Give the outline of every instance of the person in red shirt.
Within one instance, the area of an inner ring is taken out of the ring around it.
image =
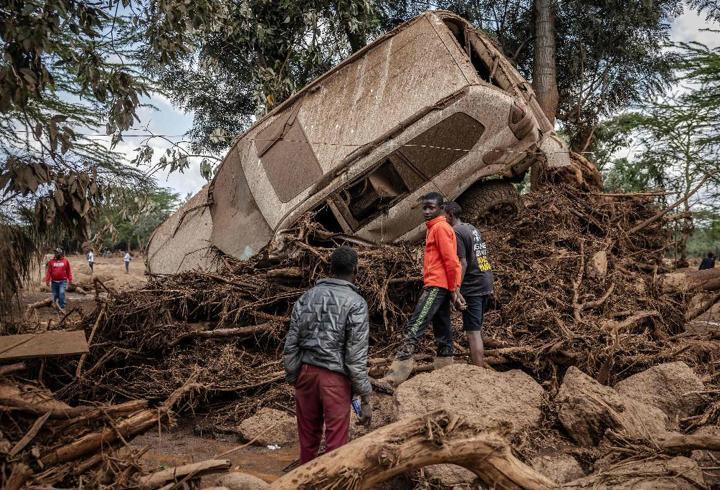
[[[431,322],[436,343],[436,357],[434,363],[435,369],[453,363],[453,337],[450,316],[450,304],[455,304],[458,308],[462,308],[463,302],[459,289],[461,282],[461,267],[457,254],[456,234],[444,216],[443,203],[443,195],[433,192],[422,197],[422,210],[427,228],[423,268],[424,289],[412,315],[406,325],[405,339],[387,373],[380,381],[396,387],[408,378],[413,368],[414,363],[413,356],[417,345]]]
[[[68,283],[73,281],[70,264],[63,252],[62,248],[56,248],[54,258],[48,262],[45,278],[46,285],[51,286],[53,304],[57,304],[61,312],[64,312],[65,306],[65,291]]]

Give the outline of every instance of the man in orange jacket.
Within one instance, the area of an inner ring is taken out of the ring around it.
[[[412,315],[406,325],[406,337],[385,377],[380,380],[393,386],[397,386],[408,378],[414,366],[413,357],[417,344],[424,334],[428,325],[432,322],[437,348],[434,364],[435,369],[453,363],[453,337],[450,316],[450,303],[462,308],[463,301],[459,291],[461,280],[461,267],[457,253],[456,234],[445,218],[443,208],[443,196],[435,191],[422,197],[422,209],[427,229],[423,267],[424,289]]]

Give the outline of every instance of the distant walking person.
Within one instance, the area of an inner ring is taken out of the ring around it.
[[[481,334],[485,312],[488,308],[493,290],[493,273],[487,255],[487,248],[479,231],[471,224],[462,222],[459,216],[461,212],[461,206],[454,202],[448,202],[444,206],[448,221],[455,231],[457,239],[457,252],[461,267],[461,275],[462,279],[460,292],[466,303],[466,309],[462,311],[463,328],[467,336],[471,355],[472,363],[478,366],[483,366],[484,347]]]
[[[130,254],[128,250],[124,256],[124,262],[126,274],[130,273],[129,272],[129,264],[132,259],[131,255]]]
[[[73,281],[70,264],[61,248],[56,248],[53,259],[48,262],[45,278],[46,285],[51,286],[53,305],[57,304],[60,311],[64,313],[65,307],[65,291],[68,283]]]
[[[351,400],[353,394],[360,397],[360,421],[367,426],[371,422],[372,408],[370,396],[372,390],[368,374],[367,359],[369,344],[369,325],[368,306],[353,283],[358,258],[356,252],[348,247],[342,246],[333,251],[330,262],[330,278],[319,279],[315,286],[300,297],[293,307],[288,333],[285,341],[283,361],[287,380],[295,389],[296,413],[300,446],[300,460],[303,465],[317,456],[322,438],[324,426],[326,452],[332,451],[348,442]]]
[[[712,252],[708,252],[706,257],[702,259],[702,261],[699,267],[699,270],[711,269],[715,267],[715,256]]]
[[[87,259],[89,267],[91,271],[91,275],[94,271],[94,253],[92,249],[87,253]]]

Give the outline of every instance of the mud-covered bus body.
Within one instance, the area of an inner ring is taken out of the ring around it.
[[[370,44],[284,102],[235,141],[211,183],[192,204],[188,203],[166,222],[154,234],[148,248],[148,269],[155,273],[173,273],[198,267],[208,269],[210,247],[237,258],[248,258],[311,210],[327,229],[379,244],[419,238],[423,230],[417,199],[426,192],[437,191],[453,200],[486,179],[521,178],[540,155],[551,167],[569,164],[568,152],[536,102],[530,86],[485,35],[480,34],[464,20],[448,12],[436,11],[419,16]],[[198,236],[189,241],[177,228],[186,227]],[[205,253],[197,251],[198,237],[209,246]],[[212,223],[207,226],[208,208]]]

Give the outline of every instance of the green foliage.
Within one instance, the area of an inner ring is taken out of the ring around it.
[[[438,8],[453,11],[494,36],[504,52],[528,78],[532,72],[534,41],[534,9],[532,0],[501,2],[492,0],[411,2],[395,0],[290,1],[246,0],[239,2],[201,2],[191,12],[178,0],[150,2],[145,26],[152,42],[145,57],[148,67],[168,95],[179,105],[194,112],[194,126],[191,135],[199,148],[223,150],[234,136],[246,129],[255,117],[283,100],[371,39],[426,10]],[[565,0],[557,3],[557,64],[560,104],[558,117],[576,149],[582,149],[592,137],[594,128],[601,118],[664,89],[670,79],[673,54],[662,48],[668,40],[670,20],[681,12],[682,0]],[[217,131],[226,137],[210,138]]]
[[[711,48],[699,43],[684,43],[677,45],[681,53],[681,60],[679,67],[681,74],[680,80],[691,84],[692,90],[686,101],[702,112],[706,131],[704,136],[708,143],[720,148],[720,47]],[[720,31],[715,31],[719,36]]]
[[[686,252],[697,253],[699,248],[708,248],[716,236],[714,231],[720,210],[720,169],[717,164],[720,152],[720,52],[698,44],[679,44],[678,81],[686,84],[670,98],[646,104],[641,111],[622,115],[604,123],[598,132],[597,153],[603,163],[607,187],[621,190],[634,191],[655,187],[664,189],[674,194],[673,200],[680,197],[678,228],[678,246],[681,258],[685,258]],[[619,158],[617,149],[627,147],[632,156]],[[693,221],[700,227],[695,231]]]
[[[133,188],[119,187],[108,189],[106,198],[100,207],[98,218],[95,223],[96,233],[93,241],[96,247],[104,249],[140,249],[145,247],[152,233],[180,204],[179,195],[166,188],[155,189],[139,195]]]
[[[697,212],[695,217],[696,223],[696,228],[688,243],[688,255],[698,257],[706,256],[707,252],[711,251],[717,255],[720,255],[720,213],[708,211]]]
[[[688,5],[699,13],[701,14],[705,14],[707,20],[711,20],[720,21],[720,3],[716,0],[688,0]]]
[[[365,45],[367,35],[377,26],[378,18],[372,4],[366,0],[340,0],[331,2],[316,0],[290,1],[247,0],[240,2],[194,2],[191,10],[181,0],[151,1],[145,12],[144,23],[150,43],[145,54],[146,67],[159,81],[161,86],[176,104],[194,112],[194,126],[190,134],[198,148],[216,150],[225,148],[232,138],[246,128],[256,115],[281,102],[304,85],[332,67],[352,51]]]
[[[610,154],[620,146],[634,146],[636,150],[632,158],[616,158],[604,167],[607,176],[606,187],[627,190],[642,190],[651,187],[663,188],[681,195],[686,195],[709,173],[712,177],[707,182],[702,194],[705,198],[696,204],[702,208],[712,206],[720,191],[720,175],[716,175],[717,169],[716,161],[717,153],[714,143],[708,137],[708,111],[689,102],[690,95],[682,94],[673,98],[647,106],[642,113],[625,114],[603,124],[604,140],[599,146],[602,150],[601,154]],[[684,210],[689,211],[694,202],[687,202]]]
[[[591,146],[595,128],[601,119],[634,104],[641,103],[665,90],[672,79],[672,67],[675,57],[673,53],[663,48],[669,41],[670,21],[682,12],[682,2],[677,0],[659,0],[650,2],[645,0],[569,0],[558,2],[558,85],[560,93],[559,119],[569,133],[571,146],[578,151],[584,151]]]
[[[71,0],[6,0],[0,3],[0,37],[2,53],[0,60],[0,221],[2,252],[2,292],[0,296],[0,314],[9,308],[8,299],[17,292],[33,255],[59,243],[76,241],[88,236],[92,220],[103,197],[103,187],[122,182],[141,191],[149,185],[141,172],[127,166],[122,156],[108,149],[90,136],[102,128],[116,143],[135,120],[141,97],[148,94],[149,84],[134,61],[140,35],[118,0],[98,2]]]
[[[139,35],[130,27],[129,17],[118,14],[120,2],[81,2],[73,0],[9,0],[0,4],[0,38],[3,44],[3,56],[0,63],[0,218],[7,222],[19,219],[19,205],[30,204],[37,210],[34,225],[62,226],[81,236],[87,233],[94,210],[102,198],[101,185],[120,181],[142,183],[143,174],[126,166],[121,156],[113,152],[86,135],[103,126],[116,142],[136,118],[135,113],[140,104],[140,97],[148,94],[149,85],[132,61]],[[34,196],[31,201],[22,201],[21,197]]]

